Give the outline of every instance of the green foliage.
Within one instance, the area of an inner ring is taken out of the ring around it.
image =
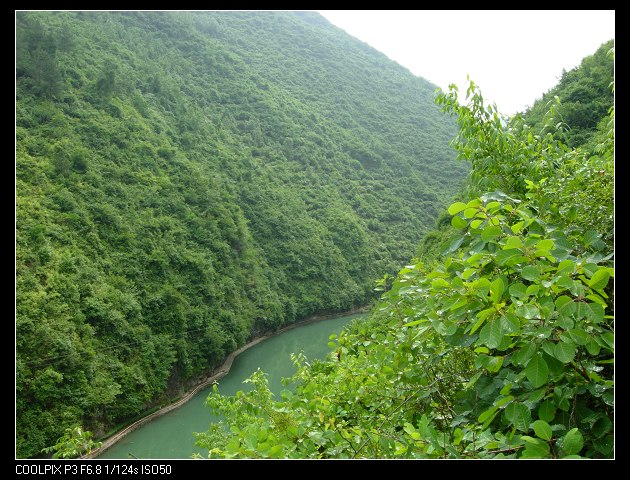
[[[456,162],[448,143],[456,128],[431,100],[432,86],[313,14],[282,12],[16,12],[16,456],[35,456],[70,427],[79,423],[99,437],[112,427],[166,401],[221,363],[226,355],[256,335],[271,331],[311,314],[348,310],[374,301],[373,281],[400,268],[463,180],[467,167]]]
[[[66,429],[64,435],[58,439],[57,443],[53,446],[42,449],[42,453],[49,453],[54,452],[51,458],[76,458],[85,454],[89,454],[92,450],[100,447],[102,442],[96,442],[92,440],[93,435],[92,432],[84,431],[81,426],[77,425]]]
[[[484,107],[480,92],[471,82],[466,106],[458,104],[456,90],[437,96],[445,111],[457,113],[461,131],[455,143],[463,157],[472,162],[471,192],[490,187],[489,191],[452,204],[448,210],[457,233],[442,256],[426,268],[419,260],[401,270],[393,281],[385,276],[377,289],[384,292],[370,320],[349,328],[331,342],[334,350],[326,360],[309,364],[302,356],[294,356],[297,372],[279,399],[273,399],[261,371],[252,376],[253,390],[224,398],[216,390],[207,400],[209,406],[224,417],[224,423],[213,425],[207,434],[197,434],[197,444],[208,449],[210,458],[612,458],[614,442],[614,304],[611,296],[614,271],[612,234],[607,218],[579,220],[565,211],[575,207],[575,188],[579,183],[596,192],[601,187],[589,184],[591,164],[614,155],[611,133],[594,157],[579,149],[568,149],[552,136],[537,136],[517,118],[510,120],[494,116],[496,109]],[[586,213],[603,202],[612,204],[612,189],[602,189],[596,197],[587,198]],[[583,231],[580,221],[592,224],[593,230]],[[507,166],[513,157],[523,159]]]

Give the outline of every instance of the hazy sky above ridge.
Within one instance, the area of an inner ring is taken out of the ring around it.
[[[584,57],[592,54],[605,42],[615,36],[615,10],[427,10],[387,10],[381,11],[329,10],[319,12],[330,22],[383,53],[415,74],[424,78],[444,89],[451,83],[456,83],[464,95],[467,75],[479,86],[486,102],[496,102],[500,112],[510,115],[526,109],[559,81],[563,69],[569,70],[579,65]]]

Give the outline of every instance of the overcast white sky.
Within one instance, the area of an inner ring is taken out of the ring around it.
[[[485,101],[496,103],[500,112],[509,115],[523,111],[557,83],[564,69],[569,70],[580,64],[583,58],[594,53],[600,45],[615,36],[615,10],[488,10],[454,11],[442,10],[380,11],[352,11],[330,10],[319,12],[330,22],[383,53],[415,74],[424,78],[446,90],[450,83],[456,83],[464,97],[467,73],[480,88]]]

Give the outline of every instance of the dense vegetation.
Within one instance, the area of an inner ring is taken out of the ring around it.
[[[97,438],[108,429],[181,391],[182,386],[210,370],[250,337],[316,313],[348,310],[372,300],[374,280],[399,270],[460,185],[468,169],[448,146],[457,126],[433,102],[434,87],[312,13],[17,12],[16,19],[16,456],[33,456],[53,444],[84,445],[72,435],[92,430]]]
[[[278,400],[269,392],[264,372],[258,371],[250,378],[251,388],[232,397],[221,396],[217,386],[206,402],[214,411],[224,415],[226,424],[213,424],[208,432],[197,434],[197,444],[208,449],[210,458],[611,458],[614,454],[614,232],[614,109],[595,122],[600,126],[585,145],[573,149],[561,141],[567,128],[557,118],[557,103],[551,103],[540,128],[530,127],[521,114],[502,119],[494,106],[485,106],[479,89],[471,81],[462,104],[455,86],[436,97],[445,112],[456,115],[460,129],[454,143],[460,157],[473,165],[467,188],[438,222],[443,227],[418,249],[424,260],[416,258],[394,277],[380,280],[381,300],[369,320],[355,324],[329,343],[333,350],[326,360],[310,363],[301,355],[292,356],[298,371]],[[605,51],[612,63],[612,49]]]
[[[609,88],[614,76],[614,62],[607,53],[613,47],[614,41],[610,40],[601,46],[593,55],[585,57],[579,66],[569,71],[563,71],[559,83],[540,98],[525,112],[524,116],[530,125],[536,129],[543,128],[545,121],[545,115],[548,110],[548,103],[558,96],[562,103],[557,108],[556,119],[563,122],[566,126],[570,127],[568,131],[563,131],[564,140],[571,148],[586,144],[597,130],[598,124],[607,114],[614,102],[614,92]]]

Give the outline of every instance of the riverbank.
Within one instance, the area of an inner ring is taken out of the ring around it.
[[[292,329],[320,321],[368,312],[371,308],[368,306],[341,313],[322,314],[310,316],[298,322],[286,326],[276,331],[265,334],[253,339],[249,342],[228,355],[222,364],[213,370],[209,376],[205,376],[200,377],[195,385],[172,403],[146,415],[117,432],[114,433],[108,437],[104,437],[102,446],[81,458],[95,458],[100,455],[115,444],[129,433],[141,426],[151,421],[160,416],[179,408],[191,399],[201,390],[216,382],[228,374],[236,357],[250,348],[270,338],[274,337]]]

